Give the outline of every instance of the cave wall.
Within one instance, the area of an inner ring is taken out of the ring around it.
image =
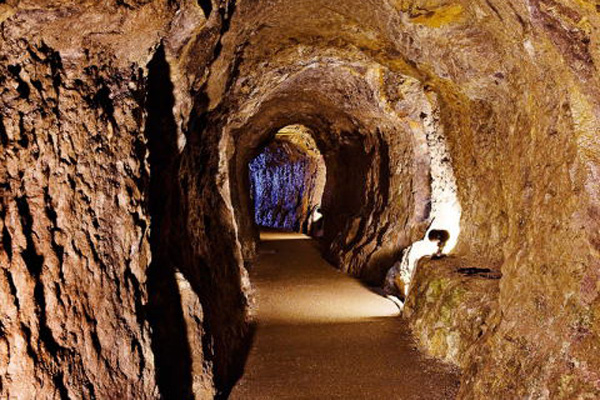
[[[235,177],[244,175],[243,167],[255,149],[280,127],[293,123],[301,123],[311,129],[327,166],[327,176],[322,206],[324,217],[324,242],[328,258],[345,270],[375,283],[380,281],[403,247],[419,235],[427,224],[429,167],[424,155],[426,148],[424,130],[420,129],[414,136],[406,134],[410,127],[393,115],[384,114],[382,108],[369,93],[379,89],[385,71],[370,69],[359,61],[349,71],[344,69],[342,61],[337,59],[318,68],[308,68],[297,72],[281,90],[264,89],[265,97],[259,104],[250,103],[255,109],[252,114],[243,113],[244,120],[234,120],[222,130],[230,133],[230,143],[247,143],[244,147],[230,147],[232,194],[246,257],[252,258],[253,221],[248,218],[249,200],[247,183]],[[415,119],[419,120],[419,113],[408,108],[411,101],[426,102],[425,97],[413,80],[407,79],[405,89],[410,99],[403,104]],[[369,118],[363,121],[358,118],[360,107],[369,107]],[[346,101],[350,93],[356,95],[355,103]],[[367,82],[361,81],[366,70],[371,76]],[[387,236],[390,242],[382,240]]]
[[[198,381],[186,373],[185,388],[200,397],[223,391],[236,375],[236,360],[249,333],[247,309],[251,302],[244,266],[253,258],[256,235],[251,218],[246,166],[253,152],[282,126],[300,123],[312,129],[329,168],[324,199],[326,254],[341,269],[376,283],[409,244],[421,238],[429,222],[429,158],[425,123],[435,111],[451,156],[462,210],[460,239],[452,255],[452,266],[486,268],[501,272],[496,310],[483,310],[487,327],[469,357],[452,357],[456,349],[431,343],[445,343],[457,326],[449,319],[434,342],[429,323],[410,322],[426,351],[461,363],[465,371],[460,395],[466,398],[511,397],[570,398],[599,396],[600,281],[600,110],[598,4],[588,0],[504,0],[340,1],[313,0],[260,2],[131,1],[97,2],[10,0],[0,3],[0,186],[0,292],[5,300],[0,305],[0,397],[24,392],[39,398],[80,397],[157,398],[173,378],[160,374],[161,350],[153,347],[156,319],[146,313],[149,304],[174,305],[190,369],[207,379]],[[149,63],[162,45],[172,92],[166,177],[175,178],[164,199],[180,211],[153,224],[158,209],[151,206],[152,156],[146,129]],[[426,304],[461,316],[453,279]],[[151,286],[154,265],[168,277],[166,288]],[[460,348],[468,349],[474,328],[462,331]],[[470,300],[478,285],[469,282],[460,295]],[[174,248],[154,247],[153,235],[166,239]],[[433,278],[423,277],[417,284],[425,294]],[[351,200],[337,218],[335,204],[347,198]],[[190,336],[204,331],[201,352]]]
[[[227,103],[227,110],[237,116],[231,123],[232,142],[243,141],[252,146],[252,137],[271,131],[273,119],[279,124],[301,122],[314,129],[323,145],[328,139],[332,149],[362,139],[362,149],[388,148],[392,172],[397,167],[400,182],[413,165],[427,166],[423,157],[420,113],[423,108],[439,107],[439,121],[452,159],[462,211],[460,239],[452,255],[458,268],[473,267],[501,271],[497,309],[490,313],[489,328],[479,341],[475,357],[466,367],[461,395],[466,398],[509,397],[597,397],[598,329],[598,157],[598,10],[594,1],[488,1],[345,1],[334,6],[324,1],[301,1],[293,7],[279,0],[256,8],[255,2],[240,3],[218,69],[235,71],[234,82],[215,77],[208,88],[212,103]],[[407,211],[427,204],[428,190],[410,190],[426,180],[412,179],[391,188],[398,196],[386,204],[384,189],[362,199],[366,209],[377,210],[381,203],[386,212],[356,213],[330,243],[330,259],[343,269],[360,276],[370,276],[375,269],[371,247],[397,256],[408,243],[423,235],[423,224]],[[368,187],[386,187],[376,169],[367,168]],[[390,213],[401,222],[389,231],[383,229]],[[379,130],[383,146],[374,145]],[[424,103],[416,91],[423,93],[430,106]],[[369,157],[383,159],[379,150]]]
[[[46,24],[46,31],[36,32],[45,19],[52,19],[60,10],[38,10],[31,4],[22,13],[16,13],[9,22],[3,20],[0,71],[3,80],[1,98],[2,144],[0,168],[2,187],[2,243],[0,284],[2,288],[0,352],[1,397],[25,395],[40,398],[76,396],[93,397],[134,397],[137,393],[151,397],[156,391],[149,330],[143,316],[146,293],[146,269],[151,256],[148,241],[149,218],[145,210],[144,187],[139,187],[146,168],[138,147],[143,146],[144,78],[140,69],[146,62],[150,52],[140,52],[122,60],[102,50],[89,54],[60,40],[59,30],[68,30],[69,24],[82,23],[76,15]],[[140,36],[140,42],[151,47],[156,39]],[[165,8],[162,20],[155,21],[158,27],[171,17]],[[137,10],[142,15],[155,10]],[[122,9],[121,16],[126,18],[129,13]],[[76,39],[83,39],[72,31]]]
[[[226,393],[239,370],[237,363],[248,328],[239,259],[235,259],[235,247],[206,257],[203,251],[208,241],[203,237],[200,243],[187,239],[194,229],[184,224],[196,203],[181,194],[185,175],[182,152],[189,130],[193,87],[200,88],[207,75],[201,67],[211,62],[230,11],[226,2],[217,6],[209,16],[196,1],[126,1],[104,2],[9,1],[0,3],[0,81],[0,233],[0,290],[3,300],[0,306],[0,398],[209,398]],[[221,270],[213,275],[207,265]]]

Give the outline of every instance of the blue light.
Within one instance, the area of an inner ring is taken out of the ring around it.
[[[254,204],[254,218],[257,225],[267,227],[290,230],[299,230],[302,222],[298,219],[303,217],[301,213],[306,188],[305,184],[309,181],[306,176],[308,167],[306,159],[292,160],[289,154],[282,147],[272,144],[265,149],[249,163],[250,183],[251,193]]]

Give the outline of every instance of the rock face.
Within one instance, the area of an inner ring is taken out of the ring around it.
[[[466,260],[452,257],[434,260],[430,258],[422,259],[417,270],[409,297],[404,308],[404,313],[419,344],[433,355],[464,368],[475,362],[480,348],[484,342],[489,330],[496,325],[498,318],[498,304],[500,272],[489,268],[481,268]]]
[[[0,398],[202,398],[225,395],[240,372],[251,328],[249,315],[252,301],[246,270],[254,255],[257,238],[247,165],[280,128],[297,123],[309,128],[327,166],[323,201],[325,253],[341,270],[378,284],[406,247],[423,238],[434,217],[436,148],[429,139],[433,133],[446,142],[461,211],[458,241],[447,259],[421,261],[407,305],[407,316],[424,349],[463,367],[462,398],[594,398],[600,396],[600,90],[599,4],[589,0],[355,0],[247,1],[138,0],[91,1],[9,0],[0,3],[0,366]],[[461,268],[491,269],[502,277],[491,280],[458,272]]]
[[[315,144],[310,131],[301,126],[291,126],[280,130],[272,142],[267,145],[249,164],[251,200],[254,206],[254,220],[257,225],[264,227],[277,228],[307,233],[311,231],[322,198],[326,174],[324,161]]]
[[[13,398],[189,398],[194,391],[197,398],[205,398],[215,391],[224,391],[237,374],[235,364],[248,328],[239,259],[231,226],[221,222],[218,213],[228,209],[222,201],[211,204],[211,217],[202,217],[194,187],[181,188],[188,174],[183,161],[194,157],[181,153],[182,127],[187,129],[189,86],[196,80],[194,73],[183,72],[187,53],[201,64],[212,58],[224,18],[215,16],[209,22],[196,2],[61,2],[9,1],[0,5],[2,40],[0,47],[0,227],[1,237],[0,270],[0,398]],[[217,232],[233,242],[224,255],[211,251],[212,243],[203,236]],[[214,231],[208,234],[200,225],[189,223],[197,213]],[[176,269],[195,294],[179,288]],[[213,273],[212,256],[219,259],[218,271]],[[200,384],[194,374],[203,375]],[[187,152],[199,150],[188,145]]]

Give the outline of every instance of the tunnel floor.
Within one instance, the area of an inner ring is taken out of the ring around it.
[[[321,257],[316,242],[301,234],[268,232],[261,235],[260,255],[250,275],[257,293],[257,312],[258,326],[243,376],[232,392],[230,399],[451,399],[456,397],[459,384],[459,372],[423,355],[417,350],[405,324],[398,316],[399,310],[392,302],[376,294],[354,279],[336,270]]]

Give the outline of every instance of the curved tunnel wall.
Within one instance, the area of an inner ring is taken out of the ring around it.
[[[330,259],[342,268],[373,282],[380,282],[403,248],[426,228],[429,209],[429,161],[424,130],[413,132],[392,113],[382,118],[379,103],[369,104],[373,117],[363,121],[356,118],[351,104],[341,107],[345,93],[356,91],[355,84],[360,88],[356,103],[372,101],[370,84],[378,85],[377,80],[366,84],[340,68],[337,63],[327,62],[317,68],[301,69],[280,92],[265,100],[261,109],[245,125],[235,128],[233,142],[248,143],[245,147],[236,147],[232,163],[232,192],[234,201],[238,198],[241,205],[235,209],[248,209],[246,182],[235,183],[236,176],[243,176],[243,166],[251,149],[267,138],[273,126],[282,125],[289,121],[302,122],[313,130],[317,144],[323,153],[327,167],[327,183],[323,197],[324,237]],[[239,212],[238,219],[243,238],[252,238],[252,227],[245,213]],[[305,89],[317,82],[327,82],[331,90],[313,92]],[[407,87],[414,86],[413,81],[407,80]],[[421,94],[417,101],[427,101]],[[245,247],[252,248],[252,243],[245,242]],[[412,196],[418,196],[413,204]],[[419,121],[419,112],[414,116]],[[385,235],[390,240],[382,240]]]
[[[585,198],[593,192],[589,183],[590,163],[579,157],[573,128],[587,119],[597,132],[597,122],[590,111],[598,108],[594,89],[598,85],[569,67],[555,65],[555,59],[566,57],[570,66],[596,57],[567,39],[558,21],[566,23],[567,15],[590,15],[583,6],[550,7],[544,0],[528,6],[520,2],[457,2],[451,5],[416,3],[369,3],[347,2],[333,10],[321,1],[309,2],[292,12],[279,3],[260,10],[240,8],[240,16],[266,24],[251,40],[264,45],[245,48],[243,62],[235,56],[233,43],[244,43],[230,37],[232,59],[241,61],[235,66],[241,78],[223,92],[235,97],[240,117],[231,128],[235,138],[237,128],[248,127],[244,121],[262,124],[260,113],[285,120],[269,109],[271,99],[281,105],[286,114],[300,110],[315,127],[324,124],[347,128],[322,130],[331,133],[351,132],[374,133],[371,116],[398,113],[399,119],[379,130],[386,134],[400,126],[413,133],[422,129],[418,116],[423,108],[414,89],[435,94],[437,107],[452,160],[462,212],[460,238],[454,250],[453,268],[502,270],[502,279],[489,293],[500,293],[491,315],[473,339],[475,361],[469,361],[462,394],[493,394],[557,393],[559,389],[553,384],[534,384],[534,388],[515,382],[509,377],[519,375],[511,361],[520,358],[528,367],[527,376],[543,376],[578,376],[578,382],[587,380],[568,366],[573,354],[531,373],[548,352],[558,352],[560,340],[573,344],[556,322],[547,328],[556,334],[540,343],[535,333],[521,324],[521,306],[531,317],[546,315],[549,322],[554,311],[567,321],[571,318],[561,309],[558,298],[565,299],[556,285],[556,300],[541,292],[519,295],[526,285],[539,286],[529,274],[541,265],[567,265],[566,259],[578,259],[591,274],[590,254],[572,221],[580,221],[576,207],[555,208],[548,187],[576,188],[588,181]],[[416,237],[422,237],[428,222],[426,217],[385,232],[369,212],[340,233],[329,246],[335,255],[332,261],[358,275],[370,275],[378,254],[370,254],[368,243],[379,243],[377,252],[391,255],[385,262],[399,259],[401,250]],[[375,75],[385,84],[367,89],[359,84],[339,91],[323,71],[338,64],[370,83]],[[396,198],[403,209],[394,220],[406,221],[406,210],[426,210],[412,215],[427,215],[428,189],[412,191],[419,200]],[[406,156],[416,165],[427,165],[422,135],[389,135],[386,143],[410,136],[415,156]],[[321,74],[317,84],[305,79],[302,86],[323,88],[335,100],[327,101],[316,89],[305,101],[300,90],[294,92],[294,84],[314,71]],[[451,353],[453,335],[423,339],[423,344],[437,354]],[[574,275],[564,272],[553,282],[564,279],[580,299],[582,274],[573,270]],[[564,79],[570,82],[588,82],[588,88],[572,91],[560,83]],[[554,101],[544,96],[557,86],[565,88]],[[552,232],[540,226],[559,220],[562,228]],[[568,242],[579,243],[573,251],[555,252]],[[520,337],[528,350],[515,344],[502,335]],[[538,212],[548,213],[546,223],[537,224]],[[576,384],[565,390],[572,392],[586,391]],[[428,180],[414,179],[415,185],[429,186]],[[577,309],[590,311],[590,304],[578,303]],[[219,84],[215,79],[214,96],[220,99]],[[365,228],[378,226],[375,237]],[[377,105],[371,114],[367,99]],[[364,149],[369,149],[373,139],[366,139]],[[570,234],[579,237],[575,242],[566,239]],[[386,198],[381,194],[369,207]],[[503,384],[495,371],[502,371]],[[541,358],[530,357],[529,349]],[[365,59],[364,68],[356,61]],[[268,66],[260,61],[269,58]]]
[[[282,126],[299,122],[311,128],[324,155],[334,160],[344,144],[362,143],[365,186],[353,218],[328,240],[331,259],[344,270],[375,279],[413,241],[422,237],[428,223],[429,163],[420,115],[424,107],[421,92],[434,93],[452,161],[462,210],[460,239],[452,255],[442,262],[426,261],[425,277],[447,292],[434,299],[442,315],[416,312],[412,323],[422,346],[442,358],[457,352],[455,331],[435,330],[429,339],[427,327],[455,323],[443,315],[477,315],[471,346],[460,347],[464,397],[598,397],[599,285],[600,145],[598,141],[600,98],[597,6],[593,2],[564,0],[346,1],[305,0],[294,2],[221,1],[203,9],[194,1],[127,1],[80,5],[75,1],[37,3],[8,1],[1,4],[0,174],[1,290],[0,362],[1,394],[30,393],[49,397],[77,393],[106,398],[158,397],[155,356],[147,316],[152,221],[148,206],[146,122],[147,66],[162,41],[171,73],[174,125],[180,157],[177,172],[186,224],[183,237],[194,249],[185,255],[191,291],[178,291],[200,298],[212,329],[200,335],[214,358],[217,386],[233,378],[229,366],[247,333],[249,290],[245,274],[255,239],[246,197],[248,149],[255,149]],[[478,296],[483,280],[433,279],[444,263],[451,269],[500,270],[503,278],[486,294],[495,293],[486,317],[467,300]],[[428,287],[420,284],[413,301],[426,304]],[[380,176],[387,151],[390,182]],[[383,190],[369,190],[383,182]]]

